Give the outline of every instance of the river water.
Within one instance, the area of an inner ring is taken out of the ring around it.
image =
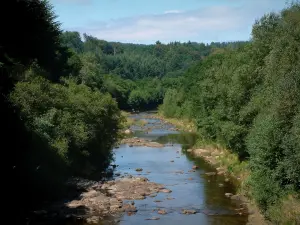
[[[165,147],[157,148],[138,146],[129,147],[125,144],[114,150],[116,163],[120,166],[116,169],[122,174],[140,175],[146,177],[152,182],[164,184],[167,188],[172,190],[170,194],[160,193],[155,198],[149,197],[143,200],[136,200],[135,205],[139,211],[135,215],[130,216],[126,215],[122,216],[118,222],[119,225],[155,225],[159,224],[164,225],[193,225],[197,224],[206,225],[243,225],[247,223],[248,219],[248,215],[238,215],[235,209],[240,208],[241,202],[234,201],[225,197],[225,193],[235,193],[234,185],[229,182],[225,182],[224,176],[208,176],[204,174],[207,172],[213,172],[217,170],[201,159],[195,159],[188,155],[186,155],[182,149],[192,145],[196,139],[196,135],[191,133],[182,133],[172,130],[172,125],[166,124],[157,119],[149,119],[149,113],[141,113],[130,116],[137,120],[143,119],[148,123],[142,128],[137,126],[133,126],[134,133],[133,136],[149,139],[166,145]],[[198,212],[192,215],[186,215],[181,213],[182,209],[195,210]],[[167,215],[159,215],[156,209],[163,209],[167,211]],[[192,169],[193,165],[200,166],[195,172],[188,172]],[[159,220],[146,220],[152,217],[159,217]],[[142,168],[143,172],[136,172],[135,168]],[[154,202],[159,199],[162,202]]]

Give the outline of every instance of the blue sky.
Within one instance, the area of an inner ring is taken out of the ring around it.
[[[158,40],[165,43],[172,41],[192,41],[208,43],[214,41],[226,41],[249,40],[251,33],[251,28],[254,22],[266,13],[273,11],[278,11],[282,9],[287,5],[286,0],[50,0],[58,17],[58,19],[62,24],[62,29],[84,33],[109,41],[114,41],[151,44]]]

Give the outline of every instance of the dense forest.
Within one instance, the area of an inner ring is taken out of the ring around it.
[[[249,197],[255,200],[266,216],[278,224],[296,224],[300,222],[295,215],[300,206],[299,200],[300,182],[300,100],[300,3],[295,3],[278,13],[268,13],[253,25],[251,41],[247,42],[213,43],[175,42],[164,44],[158,41],[151,45],[139,45],[105,41],[92,36],[74,31],[62,31],[49,1],[11,0],[1,4],[1,17],[3,34],[0,40],[0,66],[1,70],[0,85],[1,122],[3,154],[5,160],[4,171],[12,180],[7,187],[9,191],[15,193],[7,205],[20,201],[27,203],[27,210],[45,200],[51,200],[64,191],[63,183],[71,176],[98,177],[101,171],[105,170],[113,159],[112,149],[120,134],[123,118],[120,110],[144,110],[158,108],[165,117],[184,118],[195,122],[199,133],[203,139],[218,143],[233,152],[239,155],[240,160],[249,162],[250,175],[246,185],[249,189]],[[22,19],[3,23],[7,11],[15,12]],[[20,217],[13,217],[19,225],[26,208],[21,204],[14,209],[19,211]],[[282,213],[291,215],[286,217],[274,216]]]
[[[300,224],[299,212],[300,172],[300,128],[299,124],[300,112],[300,4],[296,3],[278,13],[268,13],[253,25],[251,42],[234,49],[226,49],[216,54],[212,54],[187,71],[179,86],[174,89],[168,89],[160,110],[167,117],[187,118],[194,121],[200,134],[204,139],[218,143],[239,155],[240,159],[248,161],[251,174],[248,183],[250,196],[254,199],[268,218],[279,224]]]
[[[83,40],[78,32],[65,31],[61,36],[61,43],[73,53],[70,63],[77,68],[81,67],[78,74],[74,73],[71,75],[76,78],[79,83],[83,83],[91,88],[96,89],[104,93],[110,93],[117,101],[120,108],[127,110],[144,110],[156,108],[162,101],[166,90],[170,88],[176,88],[180,83],[181,75],[190,67],[210,54],[224,48],[235,49],[246,42],[218,43],[213,43],[209,44],[188,42],[186,43],[175,42],[167,44],[163,44],[158,41],[154,45],[129,44],[104,41],[83,33]]]

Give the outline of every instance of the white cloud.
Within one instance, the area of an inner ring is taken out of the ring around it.
[[[163,13],[165,14],[178,13],[183,12],[180,10],[168,10]]]
[[[196,10],[186,11],[170,10],[158,15],[147,15],[125,18],[116,19],[105,22],[101,21],[88,24],[84,27],[72,28],[72,30],[76,30],[90,34],[104,40],[127,42],[134,42],[149,43],[153,43],[157,40],[164,42],[175,41],[173,40],[185,41],[189,40],[206,42],[215,41],[231,41],[244,39],[249,39],[252,25],[257,18],[262,16],[266,11],[266,7],[259,7],[253,5],[248,7],[213,6]]]

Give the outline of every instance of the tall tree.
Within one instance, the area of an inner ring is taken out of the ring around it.
[[[12,89],[16,80],[19,80],[25,69],[29,67],[34,62],[38,62],[41,67],[49,72],[47,75],[52,81],[58,81],[60,76],[66,71],[67,67],[68,53],[65,48],[60,45],[60,38],[61,32],[56,18],[48,1],[40,0],[5,0],[0,2],[0,23],[1,27],[0,46],[1,46],[0,55],[1,72],[0,77],[0,113],[2,157],[5,159],[4,172],[8,176],[10,181],[5,181],[8,193],[12,192],[12,198],[7,203],[7,207],[10,208],[10,203],[20,201],[28,203],[27,208],[22,205],[14,205],[16,211],[14,216],[10,216],[12,224],[22,224],[21,219],[25,210],[28,210],[33,199],[26,199],[30,196],[24,193],[31,193],[25,184],[31,181],[26,179],[27,168],[24,167],[27,155],[31,148],[29,142],[33,138],[27,131],[17,112],[8,101],[7,96]],[[23,186],[22,190],[23,194],[19,194],[19,184]],[[11,20],[6,16],[11,15]]]

